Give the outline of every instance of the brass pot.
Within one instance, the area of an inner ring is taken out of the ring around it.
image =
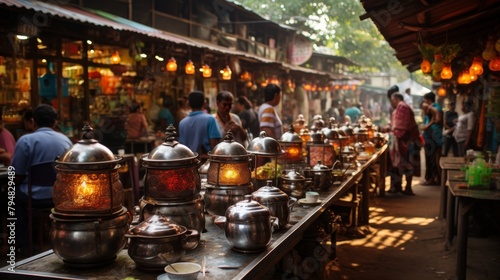
[[[162,271],[166,265],[179,261],[185,254],[186,250],[190,250],[197,247],[199,238],[199,232],[195,230],[187,230],[186,227],[175,224],[168,219],[160,215],[153,215],[147,220],[140,223],[129,231],[125,236],[131,239],[128,248],[128,253],[131,258],[136,264],[139,269],[150,271]]]

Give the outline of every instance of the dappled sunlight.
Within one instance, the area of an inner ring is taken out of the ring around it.
[[[369,236],[368,238],[355,240],[351,240],[350,243],[351,246],[355,246],[372,247],[381,250],[387,248],[396,248],[401,247],[407,242],[411,240],[414,236],[414,231],[396,230],[390,230],[384,229],[376,232]]]

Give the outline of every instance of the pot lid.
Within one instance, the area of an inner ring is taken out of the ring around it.
[[[327,166],[322,164],[319,160],[315,166],[313,166],[312,170],[317,171],[331,171],[331,168],[327,167]]]
[[[248,157],[249,154],[243,145],[233,140],[234,139],[233,134],[230,129],[226,134],[224,140],[215,146],[212,151],[208,152],[209,157],[222,157],[229,156],[233,158],[240,156]]]
[[[284,153],[284,152],[281,148],[280,144],[276,140],[271,137],[267,137],[265,131],[261,131],[258,137],[254,138],[250,144],[247,150],[251,153],[259,155],[280,155]]]
[[[291,170],[289,171],[283,175],[282,174],[282,179],[290,181],[298,181],[305,180],[305,177],[298,172],[295,171],[295,170]]]
[[[292,124],[290,125],[290,129],[282,135],[279,141],[280,142],[293,142],[302,143],[302,140],[300,136],[296,133]]]
[[[146,156],[142,158],[145,161],[153,162],[156,161],[171,161],[186,160],[195,159],[198,155],[192,151],[186,146],[182,144],[175,140],[176,133],[176,129],[171,123],[166,129],[165,135],[166,135],[165,141],[160,145],[156,147]]]
[[[81,131],[83,131],[81,139],[75,144],[67,151],[56,161],[57,163],[80,164],[86,164],[95,166],[96,163],[112,163],[113,165],[121,159],[116,157],[109,148],[101,144],[96,140],[94,138],[93,128],[89,124],[85,124]]]
[[[130,230],[130,233],[134,235],[141,236],[162,237],[175,235],[183,232],[184,231],[182,227],[174,223],[169,219],[161,215],[155,214],[150,217],[146,220],[140,223],[135,227]]]
[[[279,189],[279,188],[273,186],[272,184],[272,180],[268,180],[266,186],[260,188],[252,193],[252,198],[257,198],[261,200],[271,199],[276,200],[281,200],[288,201],[289,199],[287,194]]]
[[[228,221],[233,221],[231,222],[237,221],[242,222],[257,221],[268,220],[270,217],[270,213],[268,208],[262,205],[256,201],[252,200],[252,195],[248,194],[250,195],[245,195],[245,199],[236,203],[236,204],[230,206],[226,211],[225,215]]]

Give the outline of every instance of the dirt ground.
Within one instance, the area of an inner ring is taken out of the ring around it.
[[[455,247],[445,251],[445,220],[438,219],[440,195],[440,186],[423,186],[419,184],[421,178],[414,178],[414,185],[415,196],[406,196],[402,194],[388,194],[384,197],[374,197],[370,202],[370,234],[363,238],[357,239],[352,239],[342,235],[338,235],[337,250],[341,279],[364,280],[362,279],[405,280],[455,279],[455,266],[456,256]],[[486,235],[479,238],[473,237],[468,238],[468,249],[467,280],[500,280],[500,232],[490,230]],[[474,229],[470,228],[469,232],[474,236]]]

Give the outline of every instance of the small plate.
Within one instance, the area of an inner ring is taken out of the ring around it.
[[[321,204],[322,202],[322,200],[319,200],[315,202],[307,202],[305,198],[303,198],[298,200],[298,203],[304,206],[316,206]]]

